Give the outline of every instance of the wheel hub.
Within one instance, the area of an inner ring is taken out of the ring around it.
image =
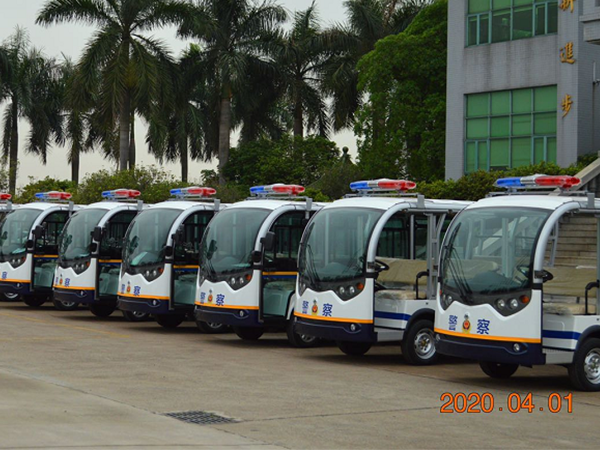
[[[592,349],[587,355],[584,362],[584,369],[587,379],[592,383],[596,384],[600,383],[600,349]]]
[[[433,334],[431,330],[422,330],[417,333],[414,340],[414,344],[415,352],[423,359],[427,359],[431,357],[435,352],[435,347]]]

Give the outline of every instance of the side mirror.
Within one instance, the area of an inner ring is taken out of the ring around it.
[[[544,269],[545,270],[537,271],[535,273],[535,277],[537,278],[541,278],[543,283],[550,281],[554,279],[554,275],[550,272]]]
[[[43,237],[45,233],[45,229],[43,226],[39,225],[38,225],[34,228],[33,233],[33,234],[36,240],[37,240]]]
[[[100,227],[95,227],[92,234],[93,240],[97,242],[100,242],[102,238],[103,233],[103,229]]]
[[[254,264],[258,264],[261,262],[262,258],[262,253],[259,251],[253,251],[252,254],[252,261]]]
[[[261,243],[266,251],[270,251],[274,249],[275,239],[275,233],[271,231],[269,231],[265,236],[261,238]]]

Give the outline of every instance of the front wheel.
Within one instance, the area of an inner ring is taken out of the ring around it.
[[[437,362],[439,355],[436,350],[435,343],[435,339],[433,329],[433,321],[426,319],[416,321],[406,332],[402,344],[402,351],[404,358],[409,364],[418,365],[431,365]]]
[[[185,320],[186,316],[185,314],[160,314],[155,317],[158,324],[165,328],[175,328],[179,326]]]
[[[294,329],[294,325],[295,321],[293,318],[288,321],[288,324],[286,330],[289,343],[294,347],[299,348],[310,348],[315,346],[319,344],[320,340],[316,337],[297,333]]]
[[[600,391],[600,339],[596,338],[592,338],[583,342],[574,355],[573,363],[568,366],[569,378],[576,389],[584,391]]]
[[[497,363],[484,361],[480,361],[480,366],[485,374],[492,378],[501,379],[506,379],[511,377],[517,370],[519,366],[518,364]]]
[[[115,311],[116,307],[115,305],[107,304],[91,304],[90,306],[90,310],[95,316],[100,317],[108,317]]]
[[[250,341],[255,341],[259,339],[264,333],[263,328],[257,327],[232,327],[237,336],[243,340]]]
[[[79,302],[69,301],[67,301],[53,300],[53,303],[56,309],[60,311],[74,311],[78,309],[79,307]]]
[[[372,345],[370,342],[341,341],[338,341],[337,344],[340,350],[347,355],[352,356],[361,356],[367,353],[370,349]]]
[[[148,313],[136,311],[122,311],[123,315],[127,321],[132,322],[142,322],[150,320],[150,314]]]
[[[48,297],[38,297],[30,296],[32,297],[27,296],[29,297],[24,297],[23,302],[27,305],[34,308],[42,306],[46,301]]]
[[[219,323],[207,322],[196,320],[196,324],[198,329],[203,333],[208,334],[218,334],[226,332],[229,328],[227,325]]]
[[[4,293],[3,296],[4,297],[3,300],[12,302],[20,300],[20,294],[14,293]]]

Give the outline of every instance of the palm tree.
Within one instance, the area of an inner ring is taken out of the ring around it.
[[[233,126],[232,105],[247,87],[246,81],[251,66],[265,73],[275,70],[265,56],[266,46],[276,38],[275,27],[286,19],[286,14],[283,8],[267,0],[258,5],[248,0],[201,0],[194,6],[194,13],[190,14],[182,24],[179,31],[181,36],[197,38],[200,42],[203,50],[202,59],[214,75],[214,88],[220,95],[218,110],[219,123],[218,152],[219,184],[225,184],[223,169],[229,158],[231,134]]]
[[[325,32],[329,47],[333,54],[324,68],[324,87],[326,92],[332,99],[333,126],[335,130],[351,127],[354,122],[354,115],[362,103],[362,94],[358,87],[358,73],[356,67],[359,60],[366,54],[374,49],[376,42],[391,34],[397,34],[405,30],[423,7],[427,5],[432,0],[346,0],[344,4],[347,10],[348,24],[339,25]]]
[[[214,146],[218,132],[218,125],[217,108],[219,97],[210,88],[210,84],[206,81],[208,77],[200,49],[197,45],[192,45],[183,54],[179,62],[173,66],[171,72],[174,100],[171,108],[161,108],[157,115],[148,118],[149,126],[146,140],[150,152],[160,161],[179,161],[181,165],[181,176],[184,183],[188,181],[189,159],[196,160],[209,160],[211,154],[209,149],[210,145]]]
[[[285,102],[292,106],[294,136],[303,138],[305,125],[310,130],[317,129],[320,135],[327,136],[329,129],[329,120],[327,110],[327,106],[321,86],[321,75],[330,52],[328,44],[321,31],[314,1],[307,10],[295,13],[292,29],[284,34],[280,44],[274,50],[274,62],[284,81],[285,89]]]
[[[46,25],[74,21],[95,25],[99,28],[86,47],[79,63],[74,88],[89,94],[94,91],[96,80],[100,82],[97,118],[106,130],[112,130],[117,117],[119,132],[119,153],[120,169],[125,170],[135,162],[135,155],[130,155],[131,127],[132,116],[137,112],[149,113],[150,109],[158,107],[155,101],[160,95],[161,89],[170,89],[166,66],[171,62],[170,54],[162,42],[143,34],[149,31],[167,25],[178,24],[189,15],[190,8],[187,2],[180,0],[49,0],[38,15],[36,23]],[[113,134],[108,132],[104,138]]]
[[[54,60],[46,58],[39,50],[30,47],[27,33],[19,27],[2,45],[2,78],[0,84],[0,103],[8,102],[4,114],[2,127],[3,131],[2,144],[3,155],[9,159],[9,192],[15,194],[19,153],[19,120],[24,117],[32,126],[27,138],[27,151],[39,155],[45,165],[50,144],[54,141],[62,139],[62,122],[59,110],[60,100],[58,93],[58,68]]]

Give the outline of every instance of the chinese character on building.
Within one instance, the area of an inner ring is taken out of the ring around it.
[[[559,6],[563,11],[567,11],[565,10],[570,9],[570,12],[573,13],[574,11],[574,4],[575,0],[561,0],[561,2]]]
[[[563,113],[563,118],[567,116],[570,112],[572,107],[573,101],[571,96],[567,94],[563,99],[561,104]]]
[[[576,60],[574,58],[573,42],[568,42],[565,46],[565,47],[560,49],[560,59],[562,63],[574,64]]]

